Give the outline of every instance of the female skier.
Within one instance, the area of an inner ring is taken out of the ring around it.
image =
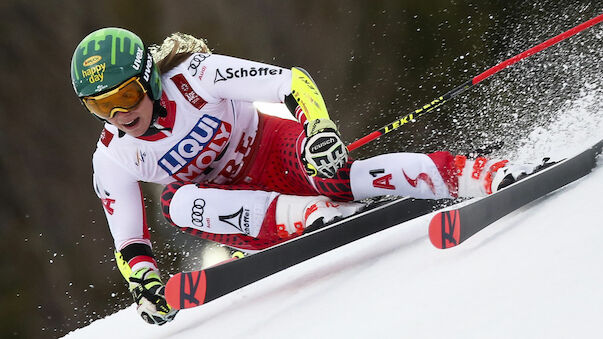
[[[445,152],[426,154],[402,153],[385,154],[363,160],[350,160],[334,121],[330,120],[323,100],[313,80],[303,69],[296,67],[290,69],[211,53],[204,41],[179,32],[167,38],[160,47],[147,48],[136,34],[120,28],[104,28],[87,35],[76,48],[71,63],[71,76],[75,92],[89,112],[104,123],[93,159],[94,188],[102,202],[116,249],[117,262],[138,307],[138,313],[149,323],[162,324],[173,319],[176,313],[166,302],[163,294],[164,288],[152,250],[139,181],[166,185],[161,200],[163,213],[170,223],[194,235],[243,250],[260,250],[299,235],[309,226],[352,214],[362,205],[352,201],[383,195],[395,195],[429,199],[482,196],[493,193],[522,174],[532,172],[534,168],[527,166],[510,166],[506,160],[470,159]],[[264,115],[253,107],[253,101],[285,103],[297,121]]]

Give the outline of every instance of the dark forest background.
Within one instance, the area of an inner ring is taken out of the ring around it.
[[[69,76],[70,60],[75,47],[87,33],[104,26],[117,26],[135,31],[146,43],[159,43],[171,32],[180,31],[206,38],[213,52],[290,67],[298,64],[308,70],[321,88],[332,118],[338,123],[345,140],[349,143],[426,103],[507,58],[603,12],[601,1],[471,1],[449,0],[413,1],[159,1],[104,0],[100,1],[4,1],[0,5],[0,175],[4,182],[0,195],[0,337],[57,337],[130,305],[131,298],[113,260],[112,241],[101,206],[91,187],[91,159],[102,125],[85,111],[74,95]],[[596,27],[504,71],[436,111],[352,154],[358,158],[391,151],[429,152],[444,149],[462,153],[502,140],[509,151],[535,126],[547,124],[571,97],[580,93],[586,83],[600,83],[603,29]],[[183,268],[204,266],[204,244],[166,225],[157,212],[157,187],[148,184],[145,189],[154,244],[164,276]]]

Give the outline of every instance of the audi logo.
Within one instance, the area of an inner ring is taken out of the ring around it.
[[[205,200],[199,198],[195,200],[194,201],[191,214],[191,218],[192,224],[196,226],[201,227],[203,226],[203,218],[204,208],[206,204]]]

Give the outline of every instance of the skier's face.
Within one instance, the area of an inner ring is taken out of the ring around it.
[[[135,107],[128,111],[124,112],[117,112],[112,118],[106,119],[112,124],[127,134],[136,137],[142,136],[146,132],[150,125],[152,119],[153,103],[147,94],[145,95],[143,100]]]

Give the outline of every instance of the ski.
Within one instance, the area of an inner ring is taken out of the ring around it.
[[[434,246],[441,249],[451,248],[459,245],[478,232],[506,215],[529,203],[554,191],[588,174],[596,165],[596,156],[602,152],[603,140],[598,143],[577,155],[559,162],[519,181],[487,197],[479,199],[467,205],[440,212],[434,215],[429,226],[429,238]]]
[[[165,294],[168,302],[174,309],[184,309],[199,306],[297,264],[354,241],[452,204],[454,200],[438,200],[398,199],[359,213],[265,250],[240,259],[231,260],[221,264],[198,271],[178,273],[171,277],[166,285]]]

